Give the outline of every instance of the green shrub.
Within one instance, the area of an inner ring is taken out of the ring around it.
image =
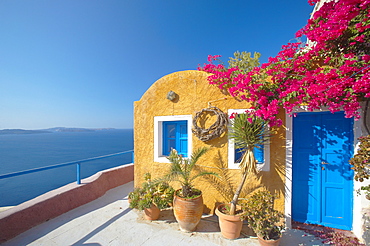
[[[282,234],[282,231],[285,227],[282,221],[284,217],[282,213],[278,211],[273,208],[274,204],[274,198],[269,191],[259,191],[255,193],[249,198],[241,204],[243,212],[242,219],[243,217],[258,236],[266,240],[274,239],[275,240],[280,238]]]
[[[141,188],[135,188],[134,191],[130,192],[128,196],[130,201],[129,208],[135,208],[140,210],[144,210],[146,208],[150,208],[152,204],[156,205],[160,209],[169,208],[172,204],[173,200],[174,190],[168,183],[164,182],[152,182],[150,173],[146,173],[144,176],[146,182],[143,183]]]

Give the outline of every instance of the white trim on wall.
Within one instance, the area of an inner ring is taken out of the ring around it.
[[[163,145],[162,138],[163,135],[162,122],[167,121],[180,121],[185,120],[187,121],[188,141],[188,156],[191,156],[192,152],[192,130],[191,132],[192,124],[192,115],[175,115],[171,116],[155,116],[154,119],[154,162],[167,163],[169,163],[169,161],[166,157],[162,155],[162,150]]]
[[[293,138],[292,129],[292,118],[287,113],[286,116],[286,168],[285,195],[285,211],[286,223],[286,227],[291,228],[292,226],[292,147],[293,141],[292,136]]]
[[[362,195],[357,195],[357,191],[361,186],[365,185],[370,184],[370,180],[366,180],[365,182],[361,182],[354,180],[353,201],[353,224],[352,229],[354,233],[358,238],[362,238],[363,234],[363,224],[364,222],[362,213],[364,208],[366,208],[370,206],[370,201],[366,199],[363,192],[362,191]],[[363,120],[363,111],[360,112],[361,119],[356,121],[354,121],[354,129],[353,133],[354,137],[354,154],[356,154],[359,147],[360,141],[359,143],[358,138],[364,134],[366,134],[366,133],[365,129],[363,132],[364,127]]]
[[[240,169],[239,167],[239,163],[235,163],[235,148],[233,139],[229,138],[228,139],[228,168],[231,169]],[[260,171],[269,171],[270,169],[270,143],[265,143],[264,146],[264,163],[262,164],[257,164],[257,170]],[[236,113],[241,114],[252,110],[250,109],[228,109],[228,114],[229,118],[232,113]]]

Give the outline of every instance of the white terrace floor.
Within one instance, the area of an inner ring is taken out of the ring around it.
[[[90,246],[109,245],[188,245],[206,246],[211,245],[259,245],[256,238],[250,238],[244,234],[239,239],[233,240],[223,239],[220,233],[216,216],[204,216],[194,233],[185,233],[180,231],[173,215],[172,210],[162,211],[160,220],[151,222],[143,219],[140,211],[132,210],[128,207],[127,195],[133,188],[133,182],[130,183],[120,186],[109,191],[103,196],[98,199],[59,216],[29,230],[13,239],[2,244],[4,246],[41,245],[45,246],[66,245],[86,245]],[[320,240],[316,239],[311,235],[299,230],[289,230],[285,232],[280,245],[323,245]],[[245,225],[243,231],[247,230]]]

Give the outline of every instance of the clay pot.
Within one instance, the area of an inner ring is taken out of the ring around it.
[[[150,208],[144,208],[144,216],[146,220],[156,220],[158,219],[160,214],[160,210],[156,205],[152,204]]]
[[[215,212],[219,219],[219,224],[222,236],[227,239],[235,239],[239,238],[242,229],[243,223],[239,216],[235,215],[228,215],[221,212],[221,209],[226,205],[222,204],[216,208]]]
[[[190,232],[195,231],[196,227],[198,224],[202,216],[203,212],[203,201],[202,194],[198,197],[192,199],[188,199],[182,198],[176,195],[178,191],[176,191],[174,195],[173,208],[174,214],[177,221],[179,225],[181,231],[186,232]]]
[[[280,243],[281,238],[280,238],[276,240],[264,240],[263,238],[259,237],[258,236],[258,240],[261,246],[278,246]]]

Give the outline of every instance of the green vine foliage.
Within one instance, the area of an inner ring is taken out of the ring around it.
[[[370,135],[366,136],[364,136],[357,139],[361,142],[360,143],[358,152],[354,156],[354,157],[350,159],[350,163],[353,167],[352,168],[355,172],[355,180],[358,181],[362,182],[366,179],[370,179]],[[369,201],[370,199],[370,185],[366,186],[362,186],[361,189],[366,191],[366,197]]]

